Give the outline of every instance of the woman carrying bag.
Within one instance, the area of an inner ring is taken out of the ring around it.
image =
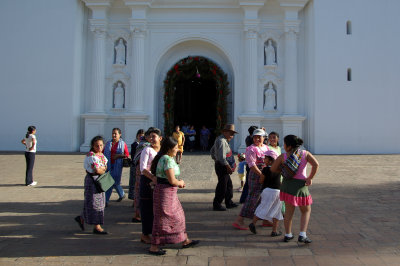
[[[83,232],[85,230],[84,223],[94,225],[93,234],[99,234],[103,235],[108,233],[100,226],[104,223],[105,193],[106,192],[99,192],[95,182],[96,179],[107,171],[107,159],[102,152],[104,145],[104,139],[100,136],[96,136],[91,141],[91,147],[90,152],[85,156],[84,167],[87,172],[84,183],[84,205],[82,214],[74,218]]]
[[[296,205],[298,206],[301,212],[300,231],[298,239],[298,242],[311,243],[311,239],[307,237],[306,233],[310,217],[311,211],[312,198],[307,187],[312,185],[312,181],[319,167],[319,163],[311,153],[300,148],[303,144],[303,140],[294,135],[287,135],[284,139],[284,148],[286,153],[279,156],[275,161],[271,167],[271,172],[282,172],[283,180],[280,190],[280,200],[285,202],[285,206],[286,208],[284,218],[285,233],[284,242],[288,242],[294,238],[292,231],[292,220]],[[308,177],[306,173],[308,163],[311,164],[312,168]]]

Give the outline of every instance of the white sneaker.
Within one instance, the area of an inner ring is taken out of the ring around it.
[[[27,186],[34,186],[38,184],[36,183],[38,182],[34,181],[32,183]]]

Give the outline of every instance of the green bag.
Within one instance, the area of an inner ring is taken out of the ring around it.
[[[94,180],[95,185],[99,193],[102,192],[104,192],[111,188],[115,182],[113,178],[109,172],[107,172],[105,173]]]

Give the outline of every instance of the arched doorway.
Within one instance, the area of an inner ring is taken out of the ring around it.
[[[171,134],[175,125],[182,125],[186,123],[194,125],[198,136],[203,125],[212,129],[213,135],[219,134],[227,119],[227,96],[229,92],[227,76],[217,64],[207,58],[198,56],[190,56],[176,62],[168,72],[164,84],[164,129],[167,135]],[[199,137],[196,138],[198,145]]]
[[[182,125],[186,123],[194,125],[196,129],[205,125],[209,128],[216,129],[216,112],[215,112],[217,105],[216,84],[215,80],[208,78],[209,79],[193,77],[192,79],[179,79],[176,84],[176,87],[174,103],[174,125]]]

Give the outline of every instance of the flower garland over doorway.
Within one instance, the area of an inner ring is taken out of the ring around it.
[[[174,106],[176,83],[179,79],[183,79],[187,80],[195,78],[213,79],[216,83],[217,102],[216,107],[216,117],[217,117],[215,134],[219,135],[227,120],[227,97],[230,92],[228,87],[229,83],[227,80],[227,74],[224,73],[220,67],[211,61],[204,57],[198,56],[190,56],[179,61],[167,72],[167,76],[164,82],[164,131],[167,137],[171,135],[174,129]]]

